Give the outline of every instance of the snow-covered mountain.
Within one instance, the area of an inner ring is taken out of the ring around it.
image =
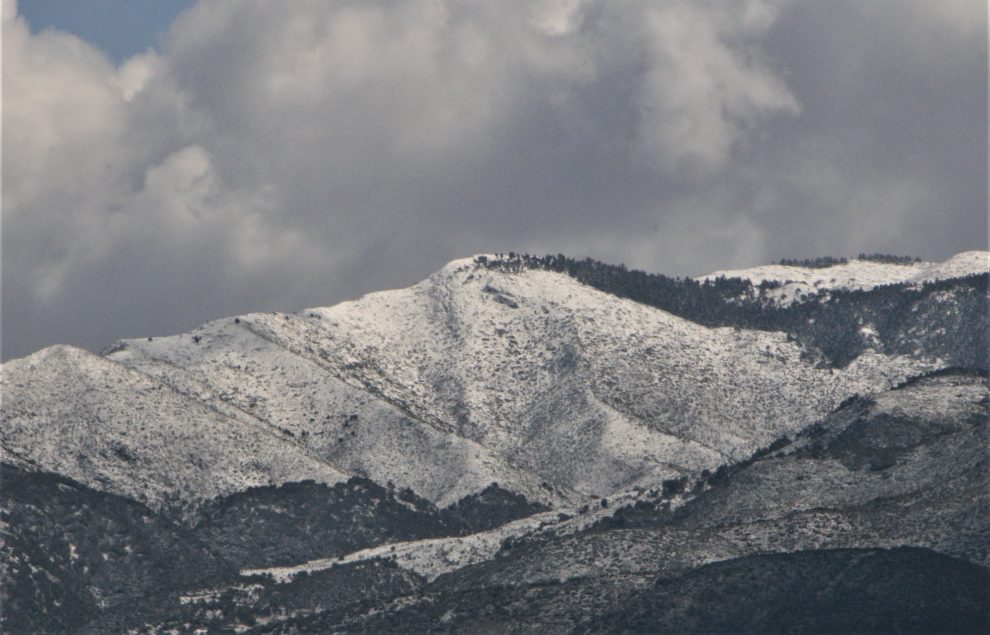
[[[987,252],[967,252],[942,263],[892,264],[863,259],[818,269],[776,265],[688,280],[668,279],[583,260],[484,256],[454,261],[412,288],[373,293],[353,301],[294,313],[256,313],[217,320],[185,334],[120,341],[99,355],[61,345],[3,364],[0,454],[6,488],[0,575],[11,611],[5,630],[59,631],[90,622],[96,631],[156,624],[151,630],[190,630],[195,622],[222,629],[246,628],[262,604],[280,611],[255,624],[280,630],[387,629],[383,616],[415,614],[407,628],[434,628],[444,620],[470,630],[494,619],[471,599],[473,590],[519,585],[562,595],[532,603],[571,616],[558,624],[585,624],[642,593],[649,576],[709,575],[704,567],[734,558],[814,549],[919,547],[978,566],[974,571],[935,559],[936,570],[980,578],[989,553],[986,458],[986,394]],[[927,554],[869,554],[884,566],[913,567]],[[598,595],[596,614],[566,599],[568,588]],[[826,554],[824,569],[857,562]],[[141,612],[146,599],[160,613]],[[194,572],[190,559],[210,564]]]
[[[291,314],[253,314],[211,322],[188,334],[121,341],[102,356],[59,346],[4,366],[3,450],[10,456],[101,489],[155,504],[202,501],[250,486],[307,479],[333,483],[354,474],[408,488],[443,506],[494,483],[553,506],[609,494],[738,460],[783,434],[806,427],[852,395],[875,393],[937,366],[937,361],[867,354],[840,370],[813,365],[799,345],[781,333],[701,326],[666,312],[593,289],[559,273],[528,269],[511,273],[480,268],[470,259],[453,262],[413,288],[371,294],[353,302]]]
[[[76,348],[58,345],[4,365],[3,460],[67,476],[101,490],[116,493],[156,506],[188,499],[207,499],[267,483],[310,479],[333,484],[349,477],[305,447],[273,430],[267,423],[233,412],[221,413],[209,402],[177,391],[170,386],[108,359]]]

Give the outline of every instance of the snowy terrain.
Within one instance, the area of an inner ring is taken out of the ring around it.
[[[475,268],[467,260],[457,261],[410,289],[377,293],[330,308],[310,309],[299,316],[249,315],[240,320],[245,327],[299,355],[314,360],[351,385],[359,386],[434,428],[480,444],[559,487],[598,496],[743,456],[787,431],[804,427],[852,394],[879,391],[918,371],[919,361],[867,355],[839,373],[801,361],[801,348],[779,333],[705,328],[659,310],[596,291],[558,273],[530,270],[510,274]]]
[[[211,403],[176,391],[166,385],[105,358],[72,347],[56,346],[3,366],[2,458],[5,462],[61,474],[104,491],[120,494],[156,507],[193,500],[207,499],[260,485],[309,479],[330,484],[348,477],[309,450],[277,432],[265,423],[246,416],[229,416],[215,410]]]
[[[720,277],[745,279],[757,285],[765,281],[781,285],[764,291],[764,297],[784,305],[800,300],[804,296],[835,289],[860,290],[891,284],[906,283],[918,285],[939,280],[963,277],[990,271],[990,251],[970,251],[958,254],[944,262],[917,262],[909,264],[892,264],[867,260],[853,259],[844,264],[818,268],[773,264],[738,270],[721,270],[696,278],[701,281],[712,280]]]
[[[939,365],[938,361],[866,353],[842,370],[813,366],[797,343],[780,333],[704,327],[657,309],[592,289],[563,274],[534,270],[507,273],[476,267],[472,258],[453,262],[412,288],[370,294],[358,300],[294,314],[253,314],[216,321],[187,334],[121,341],[102,357],[61,346],[4,365],[3,452],[14,459],[75,478],[93,487],[160,504],[167,500],[191,504],[253,485],[308,479],[331,483],[355,474],[405,487],[443,506],[494,483],[556,508],[741,459],[757,449],[824,416],[851,395],[875,393]],[[973,255],[963,254],[941,268],[895,266],[916,276],[969,271]],[[850,264],[876,273],[872,263]]]

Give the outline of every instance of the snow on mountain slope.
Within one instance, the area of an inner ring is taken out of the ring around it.
[[[592,576],[625,575],[638,571],[654,574],[750,554],[861,547],[924,547],[985,566],[990,559],[986,546],[990,530],[990,472],[987,459],[987,387],[985,378],[949,376],[929,379],[848,404],[828,417],[821,427],[790,445],[743,467],[686,503],[676,514],[648,511],[639,516],[635,506],[620,510],[618,501],[609,507],[624,519],[615,532],[564,533],[564,540],[530,541],[534,548],[490,565],[499,572],[494,583],[519,584]]]
[[[557,521],[557,512],[546,512],[511,522],[494,529],[465,536],[434,538],[386,544],[358,551],[336,558],[323,558],[296,565],[242,570],[241,576],[267,575],[279,582],[287,582],[300,573],[319,571],[339,565],[384,558],[393,560],[399,565],[431,580],[441,575],[491,558],[498,552],[504,540],[536,531]]]
[[[849,404],[826,418],[823,432],[805,436],[791,446],[757,460],[726,479],[672,503],[679,513],[647,511],[637,518],[640,503],[651,502],[652,495],[633,492],[611,498],[607,509],[597,507],[559,522],[550,512],[471,536],[403,542],[355,552],[338,559],[316,560],[293,566],[242,571],[242,575],[265,574],[285,583],[301,572],[381,557],[429,578],[488,561],[472,574],[487,577],[487,585],[547,584],[570,579],[672,572],[745,555],[857,547],[924,547],[983,565],[987,562],[988,471],[986,457],[986,380],[971,376],[934,377]],[[605,524],[618,530],[584,531],[592,524],[614,514],[622,521]],[[897,456],[881,464],[854,460],[868,454]],[[516,539],[516,545],[493,557],[506,538]]]
[[[720,277],[745,279],[758,286],[761,282],[775,282],[781,286],[766,291],[766,296],[779,304],[788,304],[807,294],[815,294],[820,290],[843,289],[870,289],[878,286],[902,283],[921,284],[938,280],[956,278],[990,271],[990,251],[970,251],[958,254],[942,263],[920,262],[908,264],[895,264],[856,259],[835,266],[818,268],[783,265],[767,265],[741,270],[721,270],[696,278],[701,281],[714,279]]]
[[[511,273],[476,268],[470,260],[460,260],[410,289],[376,293],[332,307],[308,310],[297,316],[258,314],[241,317],[241,324],[290,350],[330,368],[345,381],[383,399],[437,429],[478,442],[557,485],[587,494],[602,495],[741,457],[786,432],[800,429],[828,412],[849,395],[879,391],[925,367],[917,361],[866,354],[841,372],[817,368],[801,359],[801,349],[779,333],[706,328],[659,310],[594,290],[562,274],[533,270]]]
[[[663,531],[622,533],[619,540],[585,529],[618,512],[626,522],[612,524],[631,529],[652,524],[627,513],[645,503],[652,510],[658,499],[653,493],[631,491],[609,498],[609,505],[539,514],[473,535],[398,542],[295,565],[244,570],[242,576],[267,575],[285,584],[299,574],[377,558],[387,559],[428,579],[492,559],[507,539],[543,546],[523,557],[526,566],[505,565],[500,583],[551,582],[570,578],[682,569],[747,554],[767,552],[765,541],[773,541],[775,552],[868,545],[887,547],[922,546],[985,565],[987,558],[985,543],[988,494],[985,454],[987,384],[976,376],[933,377],[849,403],[827,417],[821,428],[773,455],[763,457],[714,487],[664,499],[671,508],[655,516]],[[692,509],[690,514],[670,514],[679,508]],[[538,555],[543,548],[555,553]]]
[[[477,443],[424,424],[393,405],[338,378],[333,369],[291,351],[250,331],[245,317],[213,321],[190,334],[125,342],[108,358],[153,377],[216,408],[249,413],[344,470],[382,483],[392,482],[444,506],[497,482],[533,499],[559,504],[577,496],[548,490],[537,476],[511,465],[505,458]],[[275,319],[295,320],[300,318],[283,315]]]
[[[156,508],[177,503],[188,503],[238,491],[251,486],[311,479],[331,485],[349,477],[299,445],[246,418],[233,418],[213,409],[207,404],[176,392],[169,387],[111,361],[76,348],[56,346],[4,365],[0,457],[6,462],[65,475],[100,490],[127,496]]]
[[[507,523],[493,529],[462,536],[454,536],[394,542],[356,551],[337,557],[321,558],[294,565],[246,569],[239,572],[243,576],[265,575],[280,583],[290,582],[299,573],[321,571],[335,566],[379,559],[387,559],[430,580],[447,573],[488,560],[495,556],[507,540],[545,536],[557,538],[578,533],[613,515],[616,508],[634,504],[643,498],[639,492],[629,490],[610,498],[610,507],[598,505],[569,508],[563,515],[557,510],[536,514]]]
[[[353,473],[412,490],[442,506],[494,483],[557,508],[591,496],[602,496],[739,459],[783,434],[798,430],[820,418],[850,395],[878,392],[939,364],[867,353],[840,371],[813,366],[784,334],[726,328],[710,329],[647,306],[592,289],[563,274],[539,270],[493,271],[466,260],[454,261],[420,284],[294,315],[254,314],[212,322],[188,334],[120,342],[101,358],[61,346],[5,365],[4,452],[94,486],[158,503],[169,498],[196,501],[251,485],[309,478],[330,483]]]

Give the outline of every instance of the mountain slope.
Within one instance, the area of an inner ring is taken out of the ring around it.
[[[990,591],[990,460],[988,456],[990,388],[985,377],[966,371],[937,373],[867,398],[853,398],[798,437],[712,475],[696,475],[699,481],[612,498],[606,503],[560,515],[546,513],[512,523],[485,534],[387,544],[296,569],[242,572],[240,585],[255,584],[252,597],[236,592],[237,584],[216,589],[196,607],[174,607],[162,614],[161,629],[189,621],[213,628],[230,628],[234,624],[219,618],[264,603],[271,612],[260,632],[427,630],[538,630],[545,632],[682,629],[693,632],[725,629],[729,623],[746,632],[847,629],[858,623],[878,632],[930,631],[933,624],[950,625],[962,632],[982,632],[987,624],[986,594]],[[302,589],[319,588],[327,598],[359,576],[376,575],[377,590],[397,584],[395,592],[340,602],[296,599]]]
[[[119,494],[155,507],[201,501],[254,486],[310,479],[331,484],[347,479],[347,475],[292,440],[251,419],[230,417],[212,408],[210,404],[175,391],[168,386],[107,359],[75,348],[58,346],[3,365],[2,445],[0,454],[4,461],[64,475],[103,491]]]
[[[104,612],[120,605],[166,603],[170,591],[219,583],[236,575],[236,568],[213,552],[181,524],[124,497],[95,491],[68,479],[48,473],[29,472],[6,464],[0,464],[3,489],[0,558],[0,585],[4,609],[0,615],[0,630],[6,633],[68,633]]]
[[[383,610],[368,609],[364,614],[333,609],[319,614],[294,617],[264,630],[274,632],[353,631],[394,632],[398,631],[591,633],[618,632],[649,633],[766,633],[817,632],[825,633],[982,632],[990,622],[990,611],[984,599],[990,586],[990,569],[919,549],[889,550],[829,550],[742,557],[667,576],[643,576],[617,586],[604,579],[584,578],[533,585],[498,586],[480,590],[469,585],[435,590],[419,602],[401,601]]]
[[[613,500],[608,514],[590,526],[580,516],[539,532],[522,534],[494,558],[450,575],[471,577],[475,586],[540,583],[592,576],[669,573],[715,561],[751,554],[860,547],[925,547],[987,567],[990,563],[990,473],[988,405],[990,396],[986,378],[964,374],[928,378],[865,400],[851,400],[805,434],[775,450],[687,484],[683,493],[645,493],[626,501]]]
[[[429,582],[413,594],[359,608],[314,614],[302,610],[271,628],[370,630],[404,627],[416,630],[482,630],[489,628],[569,632],[576,626],[595,632],[629,629],[702,631],[724,629],[729,615],[743,631],[848,629],[850,624],[873,624],[878,631],[928,631],[933,623],[956,624],[962,632],[980,632],[987,624],[986,594],[990,591],[990,463],[986,450],[990,435],[987,409],[990,397],[986,379],[970,372],[926,377],[868,399],[853,399],[794,441],[707,479],[689,492],[659,496],[648,491],[628,502],[612,501],[613,516],[589,526],[583,517],[533,524],[478,560],[438,548],[437,541],[421,541],[423,565],[459,556],[464,560],[439,574],[428,572],[412,554],[416,543],[369,552],[366,557],[393,558],[399,569],[426,575]],[[762,612],[746,601],[756,592],[770,610]],[[374,561],[345,558],[335,568]],[[283,574],[274,580],[296,580]]]
[[[875,263],[859,261],[836,266],[835,259],[821,259],[830,266],[800,267],[815,274],[818,288],[784,302],[779,288],[787,280],[767,279],[755,284],[750,279],[707,276],[702,279],[673,278],[589,260],[573,260],[562,255],[544,256],[477,257],[476,264],[492,271],[509,272],[540,270],[562,273],[591,287],[661,309],[708,327],[730,326],[738,328],[785,332],[802,344],[816,360],[841,369],[869,350],[889,355],[906,355],[919,359],[937,360],[949,366],[990,370],[990,358],[985,354],[990,346],[990,312],[988,308],[990,277],[990,252],[968,252],[944,263],[884,264],[915,272],[926,266],[939,273],[912,283],[894,275],[891,282],[865,288],[825,283],[824,277],[834,266],[873,267]],[[872,282],[883,281],[873,270]],[[959,273],[962,277],[938,278]]]
[[[491,268],[480,258],[455,261],[413,288],[371,294],[356,301],[295,314],[254,314],[210,323],[189,334],[120,342],[101,358],[62,347],[5,365],[4,449],[11,455],[102,489],[153,501],[169,498],[191,504],[250,486],[306,479],[334,483],[356,474],[409,489],[446,506],[495,482],[532,500],[558,507],[739,460],[778,437],[805,427],[852,395],[873,393],[940,365],[939,360],[865,352],[840,370],[816,365],[814,352],[781,332],[706,327],[658,309],[593,289],[564,274],[528,267]],[[201,442],[220,433],[226,441]]]
[[[747,269],[718,271],[696,278],[701,281],[715,280],[720,277],[747,280],[755,286],[762,285],[768,289],[765,297],[774,299],[778,304],[787,304],[798,300],[803,296],[831,290],[868,290],[880,286],[905,283],[918,286],[931,282],[985,273],[990,269],[990,251],[971,251],[958,254],[944,262],[921,262],[893,263],[871,260],[857,259],[827,267],[811,267],[787,265],[765,265]]]
[[[399,406],[418,419],[488,447],[555,484],[598,495],[743,456],[783,432],[805,426],[850,395],[882,389],[924,366],[915,361],[867,355],[841,374],[802,361],[802,349],[780,334],[704,328],[664,312],[590,289],[565,276],[542,271],[488,272],[463,261],[453,263],[420,285],[407,290],[380,293],[327,309],[310,309],[304,317],[253,315],[241,319],[249,328],[303,356],[318,359],[348,381]]]
[[[154,510],[124,497],[97,491],[61,476],[0,463],[3,497],[0,503],[0,582],[4,611],[0,615],[0,633],[59,633],[83,631],[114,632],[135,626],[153,618],[160,611],[166,616],[181,610],[189,597],[212,593],[201,589],[220,589],[215,595],[238,594],[246,588],[238,571],[243,568],[292,563],[318,556],[339,556],[383,544],[462,535],[484,530],[545,510],[493,486],[442,511],[407,490],[395,492],[360,477],[330,486],[311,481],[255,488],[218,498],[189,515],[178,515],[165,508]],[[135,612],[141,619],[131,623]]]
[[[530,498],[558,505],[590,495],[599,496],[743,457],[784,432],[801,429],[852,394],[875,392],[931,367],[922,361],[866,355],[839,373],[812,365],[798,345],[777,333],[705,328],[659,310],[593,290],[566,276],[543,271],[493,272],[459,260],[410,289],[377,293],[330,308],[306,310],[300,314],[254,314],[212,323],[188,335],[123,342],[108,358],[149,375],[220,409],[235,407],[293,436],[295,440],[344,470],[406,487],[445,505],[495,481]]]

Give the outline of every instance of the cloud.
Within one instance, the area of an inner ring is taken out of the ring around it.
[[[6,240],[14,232],[18,239],[4,243],[4,269],[29,279],[33,299],[47,301],[59,291],[63,271],[81,251],[102,252],[107,246],[100,229],[106,222],[108,208],[118,196],[119,186],[114,167],[126,150],[120,146],[124,128],[124,103],[114,83],[115,70],[105,57],[83,41],[66,34],[49,31],[32,37],[24,21],[14,15],[8,2],[4,4],[3,43],[3,217]]]
[[[359,293],[412,283],[452,258],[479,251],[561,251],[677,273],[746,265],[775,257],[871,250],[933,252],[967,247],[981,195],[973,188],[986,156],[970,130],[985,117],[985,71],[969,59],[987,30],[971,26],[980,2],[883,4],[770,2],[548,0],[533,3],[249,1],[199,4],[179,16],[158,52],[141,53],[115,66],[97,47],[60,31],[30,32],[11,1],[3,4],[3,356],[19,355],[60,340],[98,348],[121,336],[172,332],[231,313],[333,303]]]
[[[761,118],[778,114],[797,115],[801,108],[784,83],[749,45],[773,23],[772,8],[764,2],[742,3],[743,11],[707,10],[701,5],[683,3],[659,4],[645,12],[646,48],[650,60],[640,97],[640,141],[648,154],[670,169],[685,163],[697,169],[719,166],[727,160],[733,146],[746,127],[756,124]]]

